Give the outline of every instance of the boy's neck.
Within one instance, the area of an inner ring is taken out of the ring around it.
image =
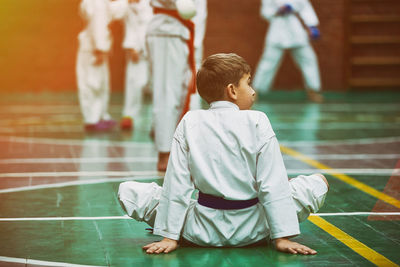
[[[235,103],[231,101],[225,100],[218,100],[210,103],[210,108],[217,108],[222,107],[226,108],[227,107],[231,107],[239,110],[239,106]]]

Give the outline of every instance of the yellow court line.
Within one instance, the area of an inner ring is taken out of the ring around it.
[[[318,216],[311,216],[307,219],[346,245],[360,255],[374,264],[378,266],[398,266],[398,265],[357,240],[352,237],[335,226],[328,222],[324,219]]]
[[[308,157],[299,152],[289,148],[281,145],[280,147],[282,152],[300,160],[310,165],[319,169],[332,170],[329,174],[340,180],[353,186],[364,192],[400,209],[400,200],[399,200],[377,190],[347,175],[337,172],[332,168]]]

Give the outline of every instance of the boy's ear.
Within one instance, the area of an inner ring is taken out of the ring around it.
[[[233,100],[237,100],[237,94],[236,87],[232,84],[228,84],[226,88],[226,92],[229,99]]]

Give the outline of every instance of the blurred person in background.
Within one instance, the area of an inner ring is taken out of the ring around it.
[[[112,43],[111,33],[108,25],[115,19],[121,19],[127,11],[128,5],[128,0],[117,0],[113,1],[107,0],[82,0],[80,6],[80,14],[86,23],[85,28],[78,34],[79,46],[77,55],[76,72],[80,105],[85,125],[86,131],[104,131],[111,130],[116,124],[108,112],[108,106],[110,94],[110,79],[108,59]]]
[[[203,44],[206,31],[207,18],[208,14],[207,5],[207,0],[195,0],[196,11],[196,15],[191,19],[195,25],[195,37],[194,42],[195,52],[196,70],[200,68],[203,60],[203,52],[204,48]],[[196,89],[196,93],[192,94],[190,102],[190,110],[202,109],[202,100]]]
[[[153,114],[154,136],[155,145],[158,152],[158,157],[157,170],[162,172],[166,170],[170,153],[170,149],[175,129],[180,119],[190,106],[190,97],[195,91],[195,55],[194,41],[195,37],[194,24],[191,20],[196,14],[196,10],[195,3],[191,0],[151,0],[150,4],[153,8],[154,15],[148,26],[146,34],[146,43],[148,48],[151,70],[151,81],[153,93]]]
[[[315,40],[321,36],[318,27],[319,21],[315,12],[311,4],[308,0],[262,0],[261,11],[261,15],[265,20],[269,21],[269,29],[265,41],[264,50],[256,70],[253,82],[253,87],[260,93],[265,93],[270,89],[276,73],[279,67],[285,50],[290,52],[295,62],[301,71],[308,96],[311,101],[319,103],[323,102],[323,97],[320,93],[321,87],[320,76],[317,58],[315,53],[310,43],[310,39]]]
[[[145,37],[147,26],[153,16],[153,12],[149,2],[151,0],[129,0],[129,6],[128,11],[124,19],[125,33],[123,43],[123,47],[126,52],[126,63],[125,86],[124,104],[120,124],[121,129],[126,130],[132,130],[134,126],[134,119],[137,118],[142,107],[142,94],[149,81],[149,71],[148,55],[145,43]]]

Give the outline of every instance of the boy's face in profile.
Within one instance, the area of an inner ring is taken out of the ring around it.
[[[249,72],[248,74],[244,74],[240,80],[238,85],[237,88],[237,97],[236,104],[239,106],[240,110],[247,110],[251,108],[255,100],[255,92],[253,88],[251,86],[251,76]]]

